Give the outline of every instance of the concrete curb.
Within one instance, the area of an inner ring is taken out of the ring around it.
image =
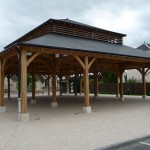
[[[130,140],[123,142],[122,142],[108,146],[106,147],[94,149],[97,150],[114,150],[122,148],[127,146],[136,144],[142,141],[148,140],[150,137],[150,135],[149,135],[142,137]]]

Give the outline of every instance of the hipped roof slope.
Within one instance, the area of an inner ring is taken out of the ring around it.
[[[26,42],[20,43],[22,45],[26,45],[42,47],[56,48],[60,49],[71,50],[77,50],[79,51],[101,53],[114,55],[127,56],[131,57],[148,58],[146,59],[150,58],[150,52],[149,52],[142,50],[133,48],[128,46],[116,44],[114,44],[106,42],[94,40],[83,38],[70,36],[66,35],[57,34],[51,33],[53,34],[47,34],[39,38],[31,40]]]

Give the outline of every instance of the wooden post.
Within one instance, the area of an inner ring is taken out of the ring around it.
[[[52,100],[51,107],[56,108],[58,105],[56,99],[56,75],[55,68],[52,73]]]
[[[35,76],[36,75],[32,74],[32,99],[35,99]]]
[[[67,90],[66,88],[66,93],[69,94],[69,76],[67,76],[66,78],[66,82],[67,88],[66,86]]]
[[[89,101],[89,75],[88,77],[89,69],[88,60],[88,56],[85,56],[85,63],[84,76],[84,107],[89,107],[90,106]]]
[[[116,93],[116,97],[119,97],[120,96],[119,92],[120,94],[119,89],[119,81],[120,79],[118,74],[117,76],[117,85],[116,83],[117,88],[115,89],[117,89]]]
[[[84,73],[84,103],[83,112],[87,113],[91,113],[91,109],[89,99],[89,79],[88,72],[89,74],[89,69],[93,63],[97,58],[92,58],[90,62],[89,63],[89,59],[88,56],[85,56],[84,60],[84,64],[83,62],[78,56],[74,56],[75,59],[79,62],[83,69]],[[80,87],[81,89],[81,84]]]
[[[8,84],[8,99],[10,99],[10,75],[7,76]]]
[[[99,88],[98,90],[99,87],[98,80],[98,75],[95,71],[94,76],[94,96],[98,96],[99,92]]]
[[[121,72],[120,75],[120,98],[123,102],[124,99],[123,94],[123,72]]]
[[[62,76],[59,77],[60,81],[59,79],[60,92],[60,97],[62,94]]]
[[[32,74],[32,97],[31,104],[36,104],[35,93],[35,76],[36,75]]]
[[[80,76],[80,95],[82,95],[82,79],[83,81],[81,74]]]
[[[48,96],[50,96],[50,82],[49,84],[50,80],[50,76],[48,74],[47,80],[48,92]]]
[[[77,94],[77,75],[75,73],[74,82],[74,91],[76,97]]]
[[[146,98],[146,87],[145,74],[145,68],[142,68],[142,78],[143,90],[143,94],[142,98]]]
[[[27,67],[26,63],[27,63],[26,51],[22,50],[21,53],[21,111],[23,114],[27,113]]]
[[[0,107],[3,107],[4,105],[4,71],[2,69],[2,64],[3,64],[1,60],[0,63]]]
[[[52,73],[52,101],[55,102],[56,102],[56,74],[54,70]]]

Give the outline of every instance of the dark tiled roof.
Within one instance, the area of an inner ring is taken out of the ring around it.
[[[146,45],[144,44],[143,44],[138,47],[137,48],[137,49],[146,50],[148,49]]]
[[[92,26],[82,23],[78,22],[68,19],[50,19],[48,20],[35,28],[19,38],[11,43],[4,47],[4,49],[6,49],[18,42],[23,38],[28,36],[33,32],[37,30],[41,27],[52,22],[58,22],[67,23],[80,26],[90,28],[94,30],[105,31],[103,32],[108,32],[118,35],[123,36],[127,36],[124,34],[120,33],[107,30],[106,30]]]
[[[143,44],[136,48],[138,49],[145,50],[149,50],[150,44],[144,44],[146,43]],[[148,46],[149,46],[149,47],[148,48]]]
[[[101,53],[116,55],[122,55],[134,57],[150,58],[150,53],[146,51],[133,48],[123,45],[115,44],[94,40],[83,38],[76,37],[64,35],[58,34],[48,34],[39,38],[19,44],[38,46],[49,47],[64,49],[69,49],[73,51],[74,50],[85,51]]]

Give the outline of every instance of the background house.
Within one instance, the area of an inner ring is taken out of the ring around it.
[[[140,72],[136,69],[131,69],[133,70],[127,70],[127,79],[132,79],[132,78],[136,79],[140,81],[142,80],[142,76]],[[149,51],[150,53],[150,44],[148,44],[144,42],[143,44],[136,48],[139,49],[140,49],[144,51]],[[146,82],[150,82],[150,71],[148,71],[146,75]]]

